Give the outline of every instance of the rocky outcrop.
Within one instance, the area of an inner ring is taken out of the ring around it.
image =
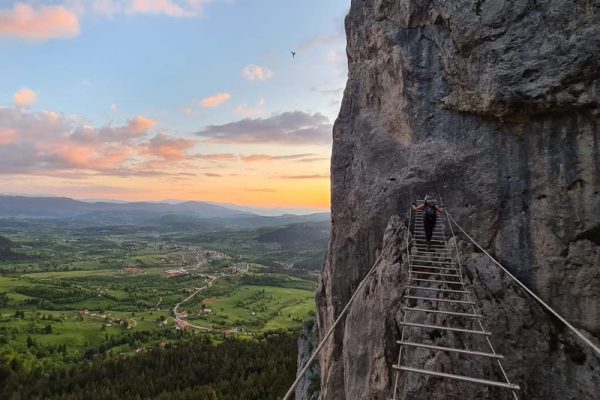
[[[318,328],[316,324],[315,318],[311,318],[303,322],[302,327],[302,331],[298,339],[298,356],[297,369],[298,373],[302,370],[313,353],[318,343],[319,339]],[[319,364],[315,362],[312,365],[295,388],[294,396],[295,400],[316,400],[319,398],[320,374]]]
[[[332,179],[332,226],[329,251],[317,295],[321,333],[328,329],[376,258],[389,215],[404,213],[413,199],[428,194],[441,197],[457,221],[528,286],[590,336],[600,339],[599,300],[600,196],[600,2],[500,0],[454,1],[414,0],[353,1],[345,23],[348,41],[349,76],[340,113],[333,130]],[[365,339],[353,334],[350,314],[320,355],[323,399],[359,399],[388,387],[390,360],[381,358],[396,347],[388,337],[397,327],[385,325]],[[578,369],[565,348],[552,344],[552,357],[542,359],[549,370],[562,371],[563,365]],[[371,353],[358,364],[346,361],[356,347],[351,340],[368,340],[381,345],[384,353]],[[529,326],[517,336],[502,339],[514,345],[551,337],[555,334]],[[517,291],[513,297],[525,302],[518,311],[535,314],[539,321],[550,321]],[[361,326],[368,327],[381,316],[362,305]],[[565,381],[544,375],[545,382],[569,398],[568,388],[558,389]],[[375,383],[366,386],[352,370],[358,366]],[[523,358],[534,359],[539,346],[523,346]],[[524,379],[535,379],[536,364],[526,363],[531,370],[520,372]],[[528,398],[560,398],[553,395],[538,397],[532,392]],[[571,340],[566,333],[554,344]],[[399,290],[391,283],[388,290]]]

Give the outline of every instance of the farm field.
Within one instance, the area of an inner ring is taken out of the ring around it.
[[[209,335],[219,342],[222,335],[246,336],[250,337],[274,331],[297,331],[304,320],[314,314],[315,273],[291,270],[292,259],[285,259],[279,264],[264,265],[254,261],[264,249],[258,245],[250,249],[247,258],[242,250],[231,256],[223,250],[230,245],[210,247],[206,243],[196,244],[188,238],[182,244],[154,233],[125,232],[107,227],[90,235],[87,228],[67,227],[61,230],[45,221],[38,223],[28,221],[26,229],[4,226],[0,219],[0,235],[5,244],[0,252],[0,362],[17,364],[20,371],[30,373],[37,370],[71,365],[85,359],[109,358],[129,355],[196,335]]]

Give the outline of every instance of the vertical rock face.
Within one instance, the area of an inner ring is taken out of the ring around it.
[[[303,322],[302,327],[302,331],[298,339],[298,352],[297,371],[300,372],[304,367],[313,353],[319,341],[318,332],[315,319],[311,318]],[[296,387],[294,395],[295,400],[318,400],[319,386],[320,373],[318,363],[313,363]]]
[[[600,125],[600,1],[457,0],[453,1],[415,0],[353,0],[346,22],[348,43],[349,75],[341,110],[335,125],[332,161],[332,231],[329,252],[317,295],[320,333],[327,330],[375,259],[390,214],[405,213],[411,201],[426,194],[440,196],[456,220],[484,246],[490,249],[515,275],[590,337],[600,338]],[[391,361],[397,327],[391,319],[369,311],[367,299],[363,299],[361,313],[351,314],[321,353],[322,399],[382,398],[389,388]],[[527,343],[530,337],[545,341],[549,357],[543,360],[550,371],[576,365],[566,348],[552,344],[551,336],[567,335],[549,330],[540,335],[532,326],[502,340]],[[398,287],[377,285],[368,293],[394,307],[400,295]],[[356,360],[356,340],[380,344],[383,353],[374,353],[374,347],[357,346],[367,352]],[[366,337],[359,337],[352,316],[364,327],[382,323]],[[357,367],[373,383],[358,388]],[[520,310],[527,314],[534,306],[520,293],[513,293],[525,302]],[[536,397],[532,388],[527,398],[578,398],[563,390],[564,397]],[[538,366],[525,362],[530,372],[523,370],[520,376],[529,377]],[[533,386],[537,390],[552,377],[547,376]],[[541,322],[545,314],[535,311]]]

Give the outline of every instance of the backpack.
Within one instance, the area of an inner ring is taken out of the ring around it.
[[[436,207],[432,205],[428,203],[427,203],[424,209],[424,220],[430,222],[434,222],[436,221],[437,213],[435,208]]]

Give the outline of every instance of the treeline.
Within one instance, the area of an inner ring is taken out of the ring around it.
[[[297,350],[297,335],[290,333],[273,333],[254,339],[222,338],[221,342],[215,345],[209,336],[195,337],[188,342],[180,342],[170,348],[156,348],[137,355],[105,360],[99,359],[49,371],[37,370],[27,374],[20,373],[17,363],[9,362],[0,366],[0,398],[73,400],[77,399],[112,400],[164,399],[175,400],[193,399],[204,400],[273,400],[281,398],[295,377]]]

